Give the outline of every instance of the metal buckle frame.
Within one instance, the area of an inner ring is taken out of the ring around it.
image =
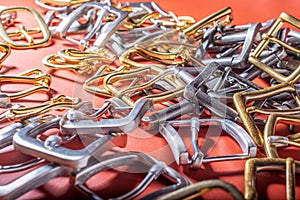
[[[59,128],[61,118],[56,118],[52,120],[41,124],[32,123],[23,128],[19,131],[13,136],[13,142],[15,149],[27,154],[37,157],[43,158],[49,161],[73,168],[74,169],[79,169],[86,166],[88,162],[91,157],[99,155],[108,149],[112,147],[113,144],[111,142],[115,141],[120,143],[116,143],[117,145],[124,146],[127,136],[123,134],[109,134],[105,135],[99,134],[96,130],[93,135],[89,135],[96,137],[96,140],[91,143],[84,148],[79,150],[74,150],[70,149],[60,146],[59,141],[54,138],[48,137],[44,143],[34,138],[43,132],[49,129],[54,128]],[[114,139],[121,137],[122,141],[117,141]],[[51,140],[54,139],[54,141]]]
[[[95,198],[95,197],[100,198],[86,187],[84,183],[95,174],[108,169],[113,169],[120,166],[129,165],[133,164],[136,165],[139,163],[146,165],[148,172],[146,176],[143,180],[139,185],[129,192],[118,197],[118,199],[131,199],[136,197],[144,191],[148,187],[151,182],[157,178],[162,175],[167,178],[171,180],[174,184],[153,192],[141,198],[144,199],[155,199],[166,193],[173,191],[190,184],[190,181],[184,177],[176,171],[169,167],[164,163],[156,160],[148,155],[142,153],[134,152],[125,152],[121,153],[117,153],[112,155],[105,156],[100,158],[99,162],[84,169],[77,173],[75,177],[75,183],[76,187],[90,198],[92,197]]]
[[[214,189],[221,189],[228,193],[236,200],[243,200],[244,198],[241,192],[233,185],[227,182],[217,179],[213,179],[209,180],[206,180],[199,182],[193,184],[179,189],[175,191],[169,193],[159,198],[161,200],[170,200],[193,199],[199,197],[205,193],[210,191]]]
[[[295,83],[300,79],[300,67],[299,67],[292,72],[289,76],[285,76],[281,73],[277,72],[271,67],[265,64],[259,60],[259,57],[264,49],[266,48],[269,42],[274,42],[291,51],[298,53],[300,53],[300,50],[297,49],[287,44],[280,40],[275,37],[277,33],[284,24],[286,22],[294,26],[299,29],[300,29],[300,21],[292,16],[288,14],[283,12],[275,22],[268,32],[267,33],[262,35],[262,40],[256,48],[253,53],[249,58],[249,62],[250,62],[272,77],[278,81],[282,82],[286,82]]]
[[[273,111],[272,109],[268,111],[268,109],[260,109],[256,107],[248,107],[247,109],[247,104],[246,106],[247,101],[255,101],[264,100],[271,97],[281,93],[286,92],[290,93],[293,97],[298,105],[300,105],[300,97],[293,84],[286,83],[282,83],[277,85],[259,90],[247,92],[241,92],[234,94],[233,98],[235,107],[241,119],[244,123],[244,125],[246,129],[249,133],[254,141],[259,147],[263,147],[265,142],[261,133],[261,132],[255,123],[251,115],[251,113],[256,112],[261,112],[266,114],[270,114],[271,112],[275,112],[273,108]],[[286,112],[290,110],[288,110],[278,110],[278,112]]]
[[[280,112],[280,114],[272,114],[269,116],[265,126],[264,133],[264,139],[265,141],[264,146],[265,152],[268,157],[275,158],[280,158],[280,157],[277,152],[277,147],[285,147],[289,145],[300,147],[300,142],[296,142],[300,140],[300,133],[293,134],[286,136],[275,136],[275,132],[276,124],[281,121],[286,124],[299,124],[300,122],[300,117],[296,115],[291,115],[285,114]]]
[[[258,199],[257,193],[256,190],[256,177],[257,171],[260,171],[266,169],[277,169],[279,170],[286,169],[286,195],[287,199],[295,199],[295,173],[299,173],[300,171],[300,163],[296,161],[295,161],[291,158],[284,159],[276,158],[253,158],[246,161],[245,170],[245,179],[244,181],[245,191],[244,195],[245,199]]]
[[[51,38],[51,34],[45,22],[39,13],[33,9],[28,7],[10,7],[0,10],[0,15],[2,15],[8,12],[10,12],[23,11],[32,13],[32,14],[36,20],[39,27],[31,30],[26,30],[26,28],[22,26],[20,26],[19,30],[18,30],[14,32],[7,32],[5,28],[1,22],[0,25],[0,36],[10,47],[18,49],[24,49],[41,47],[49,44],[49,42]],[[20,36],[24,37],[27,41],[27,43],[26,44],[18,43],[11,39],[11,36]],[[34,39],[31,35],[36,34],[42,32],[43,36],[43,39],[36,41]]]
[[[195,117],[189,120],[175,120],[167,121],[165,125],[161,125],[160,130],[161,135],[166,139],[170,146],[174,156],[177,164],[181,165],[184,164],[188,164],[195,168],[200,168],[201,164],[209,162],[218,161],[237,159],[242,159],[256,156],[256,145],[248,134],[245,130],[235,123],[229,120],[225,119],[199,119]],[[201,151],[198,145],[198,132],[200,129],[200,124],[209,122],[210,123],[214,122],[221,123],[222,129],[235,139],[240,146],[242,150],[243,154],[228,155],[224,156],[206,157]],[[173,127],[172,125],[188,125],[189,123],[191,130],[192,143],[194,154],[190,157],[184,143],[178,133]]]

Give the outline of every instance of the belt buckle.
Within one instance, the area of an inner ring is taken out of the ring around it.
[[[275,133],[275,128],[277,124],[281,121],[285,124],[299,124],[300,120],[300,117],[296,115],[284,114],[284,110],[283,112],[276,114],[271,114],[268,118],[264,131],[264,138],[265,142],[264,146],[265,152],[268,157],[275,158],[280,158],[280,157],[277,152],[277,147],[285,147],[289,145],[293,146],[300,147],[300,143],[298,142],[300,138],[300,133],[297,133],[286,136],[276,136]]]
[[[1,53],[0,58],[0,68],[3,66],[1,65],[8,56],[10,55],[11,51],[10,47],[6,45],[0,44],[0,49]]]
[[[74,184],[78,190],[82,191],[87,197],[101,199],[98,195],[92,192],[86,185],[86,181],[96,174],[101,172],[105,170],[114,169],[118,167],[123,166],[139,165],[146,166],[136,171],[128,168],[128,173],[134,173],[138,172],[147,174],[145,178],[131,191],[116,198],[119,199],[134,199],[144,191],[151,183],[154,180],[161,176],[165,177],[173,183],[173,185],[167,186],[159,190],[157,190],[141,198],[144,199],[159,199],[159,197],[171,191],[173,191],[191,184],[189,180],[167,165],[163,162],[159,162],[150,156],[149,155],[137,152],[119,152],[111,155],[104,156],[97,159],[95,164],[89,166],[78,172],[75,177]]]
[[[56,34],[59,38],[63,38],[72,42],[79,45],[79,50],[85,50],[85,49],[93,46],[98,48],[102,48],[111,35],[115,33],[115,31],[123,25],[124,21],[127,17],[127,12],[118,9],[98,2],[89,2],[83,4],[69,14],[68,17],[64,18],[61,23],[57,26]],[[87,12],[92,9],[96,9],[95,16],[97,13],[97,18],[91,29],[83,38],[79,40],[69,36],[68,34],[68,30],[74,22],[80,18],[83,14]],[[113,21],[109,21],[105,23],[103,21],[109,13],[117,17]],[[92,45],[91,43],[90,45],[91,39],[96,36],[96,38]]]
[[[83,51],[75,49],[64,49],[60,50],[57,54],[53,54],[45,57],[42,61],[42,63],[46,66],[55,70],[70,70],[78,73],[87,75],[91,74],[95,71],[97,67],[105,63],[112,63],[115,58],[115,56],[113,55],[105,49],[99,49],[99,50],[92,48],[94,49],[87,49]]]
[[[296,180],[295,173],[297,173],[300,169],[300,163],[297,161],[295,161],[291,158],[289,157],[285,159],[277,158],[252,158],[246,161],[244,176],[244,184],[245,188],[244,197],[246,199],[258,199],[258,197],[256,189],[256,176],[258,171],[263,171],[264,169],[268,169],[272,168],[272,170],[276,169],[279,170],[285,169],[286,171],[286,198],[289,199],[295,199],[295,178]]]
[[[255,123],[253,118],[252,118],[251,114],[256,112],[259,113],[268,114],[284,112],[294,112],[297,110],[289,109],[281,110],[258,108],[257,106],[253,106],[247,107],[247,101],[255,101],[264,100],[278,94],[285,92],[291,93],[295,100],[299,106],[300,98],[298,94],[294,85],[289,83],[282,83],[271,87],[253,91],[244,91],[234,94],[233,98],[235,107],[240,117],[243,122],[246,129],[248,131],[252,138],[259,147],[263,147],[265,142],[261,132]]]
[[[270,41],[271,42],[278,44],[284,48],[285,48],[293,52],[300,53],[300,50],[287,44],[276,37],[276,35],[281,28],[284,24],[284,23],[288,23],[293,26],[299,29],[300,29],[300,21],[289,14],[282,12],[279,17],[274,23],[268,32],[262,35],[262,40],[258,45],[251,56],[250,56],[248,60],[250,62],[275,79],[280,82],[287,82],[296,83],[300,78],[300,69],[299,67],[294,70],[290,75],[286,76],[276,71],[271,67],[264,63],[260,61],[259,57],[264,49],[266,48]]]
[[[24,49],[35,48],[44,46],[48,44],[50,39],[51,39],[51,34],[44,20],[38,12],[31,8],[27,7],[9,7],[1,10],[0,11],[0,15],[11,12],[15,12],[20,11],[27,12],[31,13],[36,20],[36,21],[39,26],[40,27],[28,30],[22,25],[18,28],[18,30],[12,32],[8,32],[2,23],[0,23],[0,36],[4,41],[8,45],[13,48],[20,49]],[[43,34],[43,38],[37,41],[36,42],[32,35],[37,34],[37,33],[41,33]],[[19,37],[23,38],[28,42],[24,43],[21,43],[13,40],[12,37]]]
[[[12,93],[0,93],[0,107],[5,108],[9,107],[12,100],[18,99],[32,94],[40,91],[43,92],[50,92],[51,76],[45,73],[38,69],[33,69],[24,72],[17,75],[0,75],[0,82],[3,83],[7,82],[10,83],[15,83],[32,84],[35,86],[34,87],[27,89],[23,91]]]
[[[195,169],[200,168],[201,164],[204,163],[216,161],[220,161],[236,159],[242,159],[256,156],[256,145],[245,130],[235,123],[229,120],[225,119],[207,119],[203,118],[199,119],[194,117],[189,120],[176,120],[166,121],[165,125],[161,125],[160,132],[165,139],[166,139],[170,146],[176,161],[179,165],[188,164]],[[222,130],[227,131],[229,135],[233,137],[241,147],[243,153],[241,154],[221,156],[206,157],[201,151],[198,144],[198,133],[200,129],[200,124],[207,123],[220,123]],[[178,133],[172,125],[176,126],[186,125],[190,126],[193,150],[194,154],[191,158],[188,154],[188,151],[183,141]]]

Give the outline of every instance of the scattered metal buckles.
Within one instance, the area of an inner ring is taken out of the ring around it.
[[[217,25],[221,25],[224,26],[231,22],[233,18],[231,17],[232,9],[229,7],[225,8],[224,8],[210,15],[195,23],[189,27],[184,30],[183,33],[187,35],[191,35],[196,39],[201,39],[203,36],[204,35],[205,29],[213,27]],[[225,17],[226,18],[222,21],[220,21],[221,20]]]
[[[9,12],[4,14],[0,16],[0,20],[3,25],[7,27],[13,25],[15,20],[17,17],[17,12],[13,11],[14,12]],[[4,9],[7,7],[1,6],[0,5],[0,10]]]
[[[245,192],[244,193],[244,198],[248,200],[253,199],[258,199],[258,195],[256,189],[256,175],[258,171],[266,170],[271,169],[274,171],[274,169],[282,170],[286,170],[286,199],[295,199],[295,173],[299,173],[300,169],[300,163],[296,161],[295,161],[291,158],[284,159],[276,158],[253,158],[246,161],[244,179]]]
[[[119,30],[110,37],[105,46],[106,47],[108,48],[117,55],[120,56],[126,51],[131,48],[140,43],[151,39],[166,33],[172,31],[172,29],[167,29],[165,30],[160,28],[159,24],[154,23],[156,24],[154,24],[150,26],[140,27],[128,30]]]
[[[155,103],[173,99],[175,99],[181,95],[185,86],[183,82],[175,77],[173,69],[168,69],[164,70],[154,66],[150,67],[139,68],[123,72],[119,72],[113,73],[105,77],[103,83],[106,90],[110,91],[113,96],[121,98],[125,102],[130,106],[135,105],[134,97],[146,98],[150,99]],[[157,81],[169,79],[173,84],[174,88],[173,90],[163,91],[160,93],[151,93],[151,88]],[[116,83],[122,83],[122,81],[128,81],[129,79],[130,83],[125,89],[122,85]]]
[[[245,130],[235,123],[229,120],[225,119],[199,119],[195,117],[189,120],[176,120],[166,121],[165,125],[161,125],[160,132],[165,139],[166,139],[170,146],[176,161],[180,165],[185,165],[187,164],[194,168],[198,169],[204,163],[216,161],[220,161],[238,159],[243,159],[256,156],[256,145]],[[235,139],[241,148],[243,153],[241,154],[226,155],[222,156],[206,157],[201,151],[198,145],[198,133],[200,129],[200,124],[207,123],[221,123],[222,129]],[[179,126],[190,125],[192,141],[193,150],[194,154],[190,157],[186,147],[178,133],[172,125]]]
[[[240,117],[243,122],[246,129],[248,131],[252,138],[259,147],[263,147],[265,142],[261,133],[252,116],[254,112],[269,114],[276,111],[273,109],[262,109],[255,106],[247,107],[247,103],[250,101],[262,101],[273,96],[286,92],[290,94],[295,100],[298,105],[300,105],[300,98],[293,84],[287,83],[282,83],[277,85],[259,90],[246,92],[244,91],[234,94],[233,98],[235,107]],[[293,112],[293,110],[288,109],[286,110],[279,110],[276,112],[285,112],[289,111]]]
[[[15,199],[28,192],[29,191],[39,187],[40,186],[55,178],[63,176],[70,176],[72,172],[71,168],[70,168],[53,163],[52,163],[40,167],[26,173],[26,174],[11,182],[6,185],[1,185],[0,188],[0,198],[3,199]]]
[[[6,58],[10,55],[11,51],[10,47],[6,45],[0,44],[0,49],[1,53],[0,58],[0,69],[2,68],[2,64]]]
[[[150,13],[157,12],[162,16],[166,16],[169,14],[161,8],[157,3],[153,2],[125,2],[120,5],[123,7],[129,7],[131,11],[131,12],[135,13],[139,12],[138,13],[146,12]]]
[[[101,49],[97,50],[87,49],[84,51],[82,51],[74,49],[61,49],[57,54],[53,54],[45,57],[42,61],[43,64],[48,67],[52,69],[59,70],[71,70],[77,72],[81,74],[90,74],[94,72],[99,66],[104,64],[105,63],[110,63],[114,61],[115,56],[111,54],[105,49]]]
[[[103,85],[104,78],[111,73],[123,71],[127,68],[123,66],[116,68],[115,68],[109,65],[104,65],[100,67],[99,67],[98,71],[91,77],[87,79],[84,83],[83,88],[87,91],[92,93],[95,94],[106,97],[110,97],[112,96],[111,92],[100,86]]]
[[[54,97],[50,100],[42,104],[29,107],[25,107],[20,105],[14,105],[6,112],[0,115],[0,120],[5,119],[16,121],[21,121],[40,115],[44,114],[52,110],[59,110],[68,109],[76,107],[78,107],[81,102],[82,101],[78,98],[74,98],[62,95],[56,95],[58,96]]]
[[[224,103],[214,98],[209,96],[206,91],[202,91],[201,87],[202,88],[204,84],[220,66],[219,64],[215,62],[211,62],[211,63],[204,67],[200,73],[198,74],[196,78],[187,72],[183,70],[178,69],[178,71],[175,67],[175,71],[176,76],[182,80],[186,83],[186,86],[184,90],[183,97],[186,99],[191,100],[198,103],[198,104],[203,106],[214,114],[222,118],[231,119],[229,120],[238,121],[239,119],[238,114],[235,110]]]
[[[262,35],[262,40],[258,45],[251,56],[249,58],[249,62],[250,62],[259,68],[263,71],[268,74],[273,78],[280,82],[285,82],[296,83],[300,78],[300,69],[299,67],[294,70],[290,75],[286,76],[278,72],[271,67],[267,65],[260,61],[260,56],[263,50],[266,49],[269,43],[274,43],[283,47],[293,52],[300,53],[300,50],[294,47],[287,44],[279,39],[276,38],[276,35],[281,28],[284,24],[286,22],[294,26],[299,29],[300,29],[300,21],[292,16],[288,14],[283,12],[275,22],[268,32]]]
[[[64,139],[59,136],[52,135],[53,137],[50,136],[43,142],[35,137],[39,136],[41,134],[45,131],[52,128],[59,128],[61,118],[56,118],[52,120],[41,124],[37,124],[33,122],[25,127],[21,129],[13,136],[13,142],[15,149],[29,155],[42,158],[49,161],[53,162],[76,169],[79,169],[86,166],[90,158],[94,156],[98,157],[97,156],[113,146],[113,142],[117,142],[114,144],[118,146],[125,146],[127,136],[124,134],[110,134],[104,135],[100,133],[94,129],[94,135],[88,135],[91,137],[95,138],[94,141],[89,144],[83,149],[75,150],[70,149],[60,146]],[[88,137],[87,135],[78,135],[81,137]],[[121,141],[117,139],[121,137]],[[69,140],[69,137],[66,138]]]
[[[92,46],[95,47],[100,48],[104,47],[105,44],[111,35],[115,33],[123,24],[127,17],[128,13],[110,6],[97,2],[89,2],[83,4],[69,14],[68,17],[64,18],[58,26],[57,25],[56,34],[59,38],[68,40],[76,44],[79,44],[79,50],[83,50]],[[91,9],[96,9],[94,15],[96,15],[96,21],[90,26],[92,27],[85,36],[85,37],[79,40],[72,37],[68,36],[68,30],[74,22],[79,19],[82,15]],[[91,45],[90,43],[91,38],[96,37],[95,41]],[[105,22],[105,24],[103,20],[108,17],[114,19],[110,19]],[[117,17],[112,17],[111,15],[115,16]]]
[[[211,62],[216,62],[224,66],[229,66],[233,68],[245,68],[251,50],[256,39],[257,34],[258,34],[261,27],[261,23],[253,23],[255,24],[250,24],[249,28],[248,28],[246,33],[245,40],[242,42],[238,42],[234,44],[231,48],[223,52],[217,54],[216,58],[200,59],[202,63],[207,64]]]
[[[27,7],[8,7],[0,10],[0,15],[6,14],[6,13],[22,11],[31,13],[36,20],[36,21],[39,26],[39,27],[28,30],[26,29],[24,25],[20,25],[18,29],[11,32],[9,32],[11,27],[7,28],[6,29],[2,23],[0,23],[0,36],[4,42],[8,45],[13,48],[20,49],[25,49],[41,47],[48,45],[51,39],[51,34],[44,20],[38,12],[31,8]],[[41,33],[43,36],[41,40],[40,37]],[[34,37],[34,35],[39,35],[39,37]],[[18,38],[18,41],[13,40]],[[20,41],[25,40],[24,43]]]
[[[65,135],[74,135],[74,133],[81,135],[89,134],[93,134],[100,133],[98,134],[119,133],[125,133],[130,132],[136,129],[139,125],[142,118],[145,114],[152,106],[152,101],[148,99],[142,99],[137,101],[135,105],[127,116],[122,118],[102,119],[98,121],[94,121],[95,117],[84,117],[85,119],[83,121],[81,116],[87,115],[83,113],[80,117],[79,112],[75,111],[77,117],[72,116],[72,113],[74,113],[74,110],[70,110],[65,116],[62,120],[60,126],[61,132]],[[100,114],[106,111],[110,105],[104,104],[103,108],[99,110]]]
[[[269,116],[265,126],[264,133],[264,138],[265,142],[264,146],[265,152],[268,157],[275,158],[280,158],[280,157],[277,152],[277,147],[286,147],[289,145],[293,146],[300,147],[300,142],[296,142],[300,140],[300,133],[293,134],[286,136],[277,136],[275,135],[275,131],[276,125],[280,122],[284,123],[285,124],[299,124],[300,122],[300,117],[296,115],[290,115],[282,113],[278,114],[272,114]]]
[[[155,199],[165,194],[191,184],[191,182],[186,178],[170,167],[169,167],[164,163],[158,161],[146,154],[135,152],[122,152],[113,154],[101,157],[99,159],[95,164],[87,167],[83,169],[76,174],[75,179],[75,184],[76,188],[83,192],[88,198],[97,199],[101,199],[98,195],[93,192],[85,185],[86,181],[96,174],[109,169],[115,169],[121,166],[140,165],[145,166],[141,169],[137,169],[139,173],[147,173],[146,177],[131,191],[116,198],[117,199],[132,199],[136,197],[142,193],[152,182],[160,176],[163,176],[175,184],[167,186],[159,190],[153,192],[141,198],[142,199]],[[128,168],[128,173],[137,173],[137,170],[133,171],[132,169]]]
[[[199,114],[201,113],[201,109],[198,104],[197,104],[192,101],[186,100],[182,100],[182,101],[168,107],[155,113],[148,116],[144,116],[141,121],[142,125],[141,127],[145,130],[150,131],[154,131],[158,132],[159,130],[160,125],[165,123],[170,120],[173,120],[177,118],[186,114],[190,114],[194,113],[195,114]]]
[[[238,200],[243,200],[244,198],[241,192],[233,185],[227,182],[223,181],[219,179],[212,179],[208,180],[204,180],[179,189],[175,191],[169,193],[160,197],[159,200],[177,200],[193,198],[194,199],[201,196],[201,195],[214,189],[221,189],[230,194],[233,199]]]
[[[182,30],[182,31],[187,28],[194,24],[196,22],[194,18],[190,16],[176,16],[174,12],[169,11],[168,14],[168,16],[163,16],[153,20],[156,23],[160,24],[164,27],[169,28],[173,28],[177,30]]]
[[[43,92],[49,92],[50,90],[51,79],[50,75],[43,73],[41,70],[37,69],[31,69],[33,70],[29,70],[17,75],[0,75],[0,83],[2,84],[6,82],[16,84],[20,83],[29,84],[31,83],[35,86],[26,90],[14,93],[1,93],[0,98],[0,107],[2,108],[6,108],[10,106],[11,99],[12,100],[13,100],[21,98],[32,94],[36,92],[42,91]]]

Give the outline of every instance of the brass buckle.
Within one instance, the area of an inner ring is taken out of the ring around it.
[[[285,112],[278,114],[272,114],[269,116],[265,126],[264,133],[264,137],[265,143],[264,148],[265,146],[265,152],[268,157],[275,158],[280,158],[277,152],[277,147],[285,147],[289,145],[300,147],[300,143],[296,141],[300,141],[300,133],[293,134],[286,136],[275,136],[275,132],[276,124],[278,124],[278,122],[281,122],[285,124],[300,124],[300,116],[283,114]],[[298,109],[298,114],[299,112],[299,107]]]
[[[185,85],[182,81],[175,77],[174,69],[163,70],[158,68],[152,67],[145,67],[123,72],[113,73],[105,77],[103,82],[104,88],[108,91],[110,91],[113,96],[121,98],[121,99],[130,106],[136,105],[135,104],[134,96],[142,94],[140,98],[150,98],[154,103],[158,103],[164,101],[175,99],[183,93]],[[160,93],[154,94],[149,91],[154,84],[160,80],[166,80],[173,83],[171,84],[175,87],[172,89],[167,91],[163,91]],[[124,88],[120,81],[130,81],[130,84]]]
[[[278,44],[284,48],[297,53],[300,53],[300,50],[289,45],[279,39],[276,38],[276,34],[281,28],[284,24],[286,22],[294,26],[299,29],[300,29],[300,21],[292,16],[288,14],[283,12],[275,22],[268,32],[263,34],[262,36],[262,40],[256,48],[253,53],[249,58],[249,62],[250,62],[275,79],[280,82],[285,82],[296,83],[300,78],[300,67],[296,68],[289,76],[286,76],[276,71],[271,67],[259,60],[259,57],[264,49],[266,49],[267,46],[269,42],[277,43]]]
[[[258,108],[254,106],[247,107],[247,101],[253,101],[264,100],[272,96],[282,93],[287,92],[291,94],[294,98],[297,104],[300,105],[300,97],[293,84],[287,83],[282,83],[268,88],[247,92],[245,91],[234,94],[233,98],[235,107],[240,117],[243,122],[246,129],[249,133],[254,141],[259,147],[263,147],[265,142],[261,133],[261,132],[255,123],[251,115],[251,114],[255,112],[265,114],[269,114],[279,112],[295,112],[295,110],[280,110],[268,109]]]
[[[90,2],[90,0],[42,0],[41,2],[45,4],[49,4],[55,7],[68,6],[75,6],[88,2]]]
[[[62,95],[56,95],[58,96],[54,97],[50,100],[42,104],[29,107],[19,106],[21,105],[12,106],[8,111],[1,115],[0,116],[0,120],[5,118],[9,120],[20,121],[21,121],[40,115],[44,114],[52,110],[61,110],[78,107],[81,102],[82,101],[78,98],[74,98]]]
[[[36,92],[42,91],[43,92],[50,92],[51,76],[42,72],[41,70],[37,69],[31,69],[33,70],[29,70],[17,75],[0,75],[0,84],[2,84],[6,82],[11,83],[15,83],[32,84],[35,86],[26,90],[14,93],[1,93],[0,98],[0,107],[5,108],[7,108],[10,104],[11,100],[13,100],[21,98],[32,94]]]
[[[111,66],[107,65],[103,65],[105,66],[101,66],[95,74],[91,77],[87,79],[84,83],[83,87],[86,91],[99,95],[106,97],[112,97],[112,95],[110,91],[109,91],[104,88],[100,88],[100,85],[103,85],[103,81],[105,77],[112,73],[117,72],[121,72],[126,70],[126,67],[122,66],[115,68]]]
[[[10,7],[0,10],[0,15],[3,15],[10,12],[15,12],[19,11],[28,12],[32,14],[36,20],[36,21],[39,26],[39,27],[32,29],[28,30],[22,25],[16,30],[12,32],[8,32],[2,23],[0,23],[0,36],[3,40],[8,45],[13,48],[20,49],[36,48],[39,47],[47,45],[49,41],[51,38],[51,34],[44,20],[38,12],[31,8],[27,7]],[[43,33],[43,38],[36,41],[33,35],[38,34]],[[17,42],[13,40],[14,37],[18,37],[19,41],[24,39],[28,42],[24,43]]]
[[[245,199],[259,199],[256,197],[258,197],[256,189],[256,177],[257,171],[260,171],[266,169],[271,169],[269,168],[281,170],[284,169],[286,170],[286,195],[287,199],[295,199],[295,172],[299,173],[300,167],[300,163],[296,161],[295,161],[291,158],[284,159],[276,158],[253,158],[246,161],[244,179],[245,192],[244,195]]]
[[[69,70],[77,72],[81,74],[90,74],[94,72],[97,67],[98,66],[104,63],[112,63],[115,58],[115,56],[109,53],[107,50],[103,49],[86,49],[85,51],[81,51],[76,49],[62,49],[56,54],[50,55],[45,57],[42,61],[43,64],[48,67],[57,70]]]
[[[11,51],[10,47],[6,45],[0,44],[0,49],[1,53],[0,58],[0,70],[2,67],[2,65],[1,65],[6,58],[10,55]]]
[[[213,27],[217,24],[224,25],[224,26],[231,22],[233,18],[231,15],[232,11],[233,10],[229,7],[226,7],[210,15],[195,23],[189,27],[184,30],[183,33],[187,35],[195,35],[194,38],[198,38],[199,39],[203,37],[204,33],[204,29],[208,28]],[[225,17],[225,19],[221,21],[220,20]]]
[[[229,194],[236,200],[242,200],[244,199],[242,193],[233,185],[229,183],[222,180],[216,179],[213,179],[209,180],[205,180],[179,189],[175,191],[169,193],[161,197],[160,196],[160,200],[170,200],[193,199],[197,199],[207,192],[208,192],[215,189],[221,189]]]

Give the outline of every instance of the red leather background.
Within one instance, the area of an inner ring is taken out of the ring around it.
[[[232,0],[212,0],[206,1],[187,0],[183,1],[155,0],[165,11],[173,11],[177,16],[184,15],[188,15],[193,17],[198,20],[222,8],[229,6],[233,9],[233,15],[234,19],[232,24],[245,24],[253,22],[264,22],[269,19],[276,18],[284,11],[300,19],[300,4],[298,0],[288,0],[290,1],[278,0],[274,1],[268,0],[255,1],[243,0],[234,1]],[[154,136],[140,130],[139,136],[132,134],[128,139],[126,150],[140,151],[148,153],[156,158],[166,162],[175,169],[187,176],[194,182],[209,179],[221,179],[229,182],[236,186],[244,194],[244,170],[245,160],[217,162],[203,165],[202,169],[194,170],[176,165],[169,148],[163,138],[159,135]],[[15,74],[31,68],[38,68],[51,74],[53,79],[51,86],[53,95],[58,94],[62,94],[79,97],[85,100],[91,100],[95,106],[100,106],[103,100],[99,97],[84,91],[81,86],[86,77],[77,75],[73,72],[65,71],[54,72],[42,65],[41,60],[47,55],[52,54],[63,48],[78,48],[69,42],[53,39],[53,44],[47,47],[30,50],[16,50],[12,49],[11,55],[6,59],[0,72],[3,74]],[[143,177],[139,174],[117,174],[112,172],[108,172],[94,178],[88,182],[88,186],[96,190],[104,197],[115,196],[127,191],[136,183],[135,179]],[[78,199],[79,192],[72,188],[68,177],[62,177],[53,180],[42,186],[23,195],[20,199]],[[260,199],[285,199],[285,181],[284,174],[276,172],[263,172],[258,175],[258,190]],[[239,153],[239,147],[230,137],[222,136],[210,154]],[[20,153],[14,152],[1,154],[0,165],[11,164],[27,157]],[[2,0],[0,5],[11,6],[30,6],[42,13],[42,9],[35,5],[34,0],[14,0],[6,1]],[[27,96],[21,103],[28,105],[42,102],[48,99],[46,94]],[[0,185],[7,183],[29,170],[23,172],[4,174],[0,174]],[[230,198],[219,190],[215,192],[210,192],[203,197],[206,199],[221,199]],[[151,185],[141,196],[142,196],[169,183],[162,181]],[[298,199],[300,199],[300,182],[298,175],[296,193]],[[263,157],[263,154],[258,153],[258,157]]]

